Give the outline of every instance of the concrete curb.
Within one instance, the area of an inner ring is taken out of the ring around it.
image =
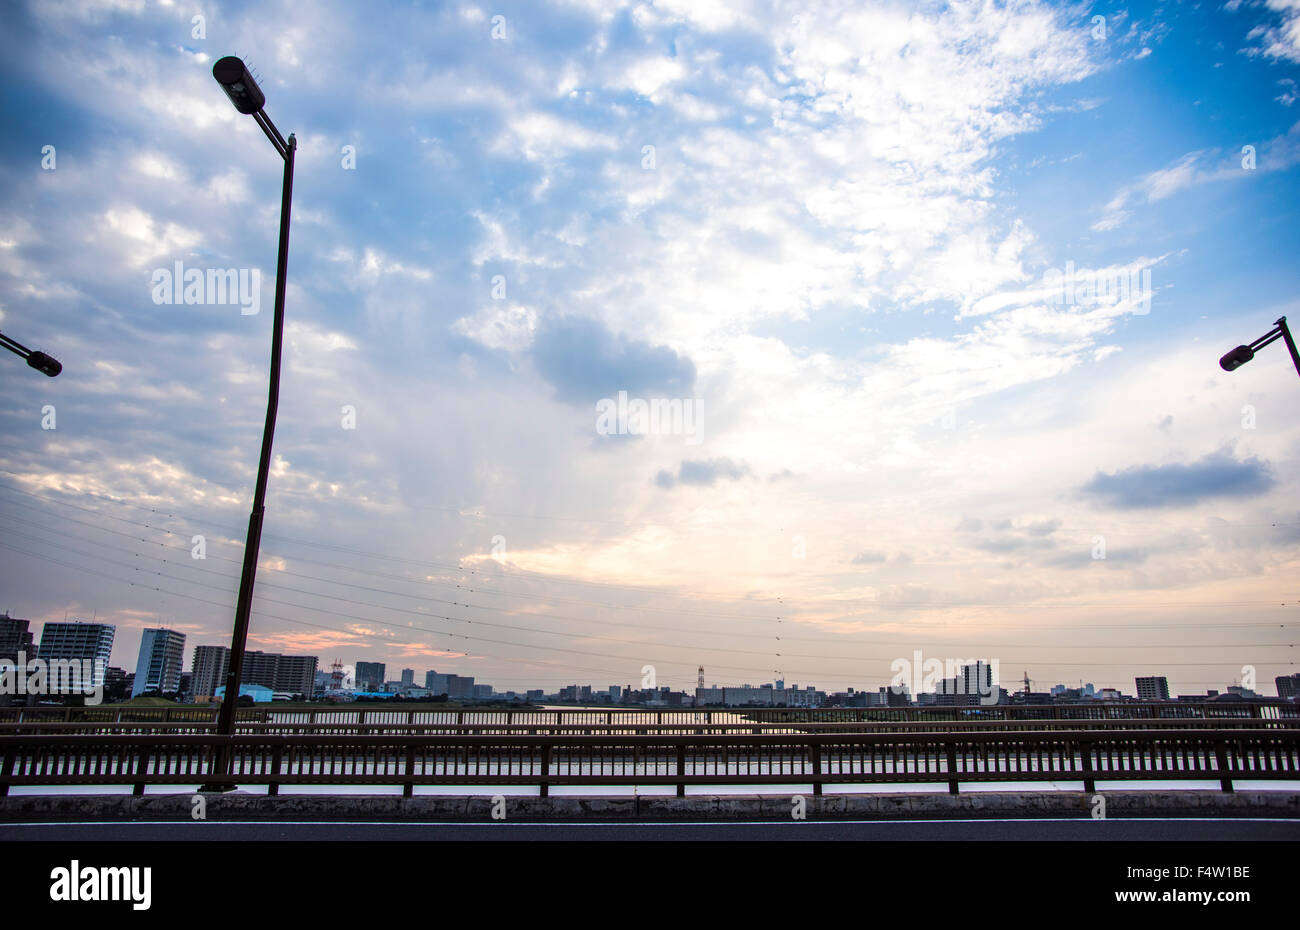
[[[726,796],[559,797],[505,796],[505,819],[512,821],[563,820],[613,821],[734,820],[790,820],[798,797],[804,798],[806,819],[941,819],[995,817],[1091,817],[1096,794],[1104,798],[1107,819],[1164,816],[1203,817],[1265,817],[1300,818],[1300,793],[1273,791],[1186,791],[1166,792],[997,792],[950,794],[738,795]],[[205,820],[305,820],[476,821],[493,819],[493,796],[293,795],[267,796],[236,792],[205,796]],[[114,821],[192,819],[193,794],[135,796],[125,795],[16,795],[0,798],[0,822]]]

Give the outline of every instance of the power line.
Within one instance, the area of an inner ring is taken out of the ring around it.
[[[644,657],[632,657],[615,654],[523,643],[418,627],[408,623],[406,627],[399,627],[399,629],[412,629],[437,635],[474,641],[575,655],[581,655],[624,660],[642,661]],[[1038,665],[1053,668],[1081,667],[1085,668],[1102,667],[1133,667],[1136,663],[1130,661],[1109,663],[1105,662],[1072,663],[1022,659],[1015,660],[1019,662],[1033,662]],[[346,613],[263,597],[262,600],[304,610],[330,614],[350,620],[381,624],[385,622],[374,618],[358,617],[350,613]],[[1165,662],[1160,663],[1164,666],[1211,668],[1225,666],[1236,666],[1235,662]],[[34,554],[5,543],[0,543],[5,547],[36,558],[45,559],[74,568],[78,568],[119,581],[123,580],[89,569]],[[319,624],[271,615],[277,619],[300,624],[352,635],[365,635],[352,630],[345,631]],[[852,673],[834,673],[823,670],[816,672],[799,669],[789,670],[785,673],[803,675],[834,675],[838,677],[850,677],[861,674],[860,670]],[[462,618],[411,611],[406,611],[432,620],[439,619],[451,622],[462,622],[471,623],[478,622]],[[755,666],[733,666],[711,663],[713,667],[735,672],[750,673],[761,670]],[[215,586],[178,578],[161,572],[149,572],[157,575],[190,584],[211,588]],[[480,622],[481,625],[498,626],[526,632],[545,633],[554,631],[541,631],[530,628],[521,628]],[[206,600],[152,586],[152,590],[202,601]],[[879,663],[888,662],[890,659],[880,659],[855,657],[853,661]],[[689,666],[691,663],[667,659],[666,665]],[[47,542],[43,544],[76,551],[70,548]],[[77,552],[92,558],[101,558],[96,554]],[[1294,662],[1288,663],[1267,663],[1288,666],[1294,666]],[[496,656],[498,661],[513,661],[505,657]],[[124,565],[111,560],[100,559],[111,564]],[[212,601],[205,601],[218,606],[226,606]],[[843,656],[825,658],[843,660]],[[138,571],[148,571],[125,565]],[[787,658],[777,654],[775,659]],[[664,644],[649,644],[660,647]],[[768,670],[762,669],[765,675]]]
[[[414,601],[444,604],[467,609],[489,610],[514,616],[514,612],[508,609],[426,597],[365,586],[278,569],[270,574],[288,574],[323,583],[341,585],[399,597],[404,597]],[[301,589],[271,581],[262,581],[260,587],[334,600],[378,610],[392,610],[424,617],[441,615],[339,596]],[[985,649],[993,648],[1094,649],[1112,648],[1135,649],[1143,648],[1168,649],[1168,644],[1061,644],[993,643],[968,641],[970,645]],[[494,623],[477,619],[444,617],[444,619],[533,633],[571,637],[579,635],[585,639],[597,639],[630,645],[662,646],[666,644],[614,637],[607,637]],[[828,659],[832,660],[848,658],[877,661],[873,658],[838,655],[833,656],[812,654],[786,653],[771,650],[757,651],[732,648],[692,645],[692,649],[726,653],[770,656],[790,658]],[[1293,647],[1293,643],[1224,643],[1184,644],[1178,648],[1221,648]],[[13,535],[60,548],[91,558],[96,558],[99,554],[87,552],[11,530]],[[233,584],[236,579],[231,576],[195,565],[182,563],[171,563],[164,559],[162,564],[179,565],[191,570],[217,576]],[[533,613],[528,616],[606,625],[604,621],[562,615]],[[914,645],[914,639],[904,644],[878,640],[852,640],[856,644],[886,646]],[[720,632],[715,635],[732,635],[759,638],[762,634],[749,634]],[[59,533],[59,531],[40,526],[40,531],[48,533]],[[177,550],[160,543],[150,543],[172,551]],[[663,632],[658,628],[646,625],[639,625],[657,632]],[[802,638],[806,641],[829,642],[833,641]],[[305,609],[313,609],[306,605],[292,605]],[[119,547],[108,546],[115,551],[123,551]],[[216,586],[187,582],[211,588]],[[176,580],[187,580],[165,575]],[[145,570],[135,566],[135,570]],[[217,590],[227,590],[222,586]],[[948,645],[954,645],[950,639]]]
[[[1103,605],[1083,603],[1067,604],[1032,603],[1018,605],[992,602],[944,603],[917,604],[910,602],[897,602],[873,601],[874,605],[883,606],[907,607],[914,609],[936,609],[966,607],[997,607],[1010,610],[1039,609],[1077,609],[1105,607],[1112,609],[1167,609],[1173,607],[1257,607],[1273,601],[1229,602],[1169,602],[1147,605]],[[1220,624],[1122,624],[1110,626],[1089,623],[1089,629],[1186,629],[1195,627],[1214,628],[1234,628],[1252,626],[1268,627],[1276,625],[1268,622],[1231,622]],[[180,535],[168,528],[144,524],[67,503],[46,498],[0,484],[0,489],[10,490],[38,500],[69,507],[94,515],[107,517],[134,526],[142,526],[148,529],[175,536]],[[341,566],[298,557],[290,557],[337,570],[341,568],[359,574],[382,576],[414,584],[425,584],[433,586],[452,587],[450,583],[440,583],[422,579],[412,579],[349,566]],[[456,584],[454,588],[496,596],[515,596],[551,599],[548,595],[529,592],[505,591],[492,591]],[[612,609],[637,610],[661,610],[682,613],[690,611],[632,605],[612,605],[601,602],[591,602],[576,598],[571,600]],[[60,518],[86,525],[101,531],[126,536],[144,543],[169,548],[160,543],[101,527],[71,518]],[[720,619],[765,620],[770,618],[710,613],[702,613],[699,615]],[[294,572],[288,572],[301,577],[341,584],[348,584],[330,579],[322,579]],[[596,622],[581,618],[567,617],[561,615],[559,619],[568,619],[580,622]],[[412,562],[423,567],[438,567],[439,563]],[[466,605],[488,610],[502,610],[484,605]],[[1004,627],[1018,625],[999,620],[998,625]],[[442,565],[457,571],[465,571],[459,566]],[[11,503],[31,509],[37,509],[12,500]],[[385,590],[384,593],[400,596],[411,596]],[[697,629],[687,630],[676,628],[681,632],[704,632]],[[827,641],[808,638],[802,638],[806,641]],[[237,564],[239,560],[223,559]],[[736,633],[735,635],[750,635],[754,634]],[[781,616],[769,619],[782,620]],[[139,509],[148,509],[128,504]],[[842,620],[850,620],[855,618],[847,617]],[[388,558],[383,556],[373,556],[377,558]],[[645,626],[651,629],[663,628]],[[404,562],[413,560],[397,559]],[[454,601],[445,603],[460,604]]]

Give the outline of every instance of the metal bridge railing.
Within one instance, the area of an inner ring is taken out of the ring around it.
[[[682,796],[687,785],[811,785],[818,795],[826,784],[943,783],[955,794],[961,782],[1079,780],[1092,792],[1098,780],[1218,780],[1223,791],[1231,791],[1234,779],[1300,779],[1300,729],[1197,728],[890,733],[517,735],[241,735],[185,734],[0,736],[0,795],[15,786],[130,785],[138,795],[149,785],[266,785],[274,795],[282,785],[401,786],[408,797],[416,785],[538,785],[543,795],[554,785],[673,785]],[[231,774],[217,772],[218,748],[230,749]]]

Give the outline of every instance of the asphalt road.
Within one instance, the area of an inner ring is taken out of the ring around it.
[[[231,822],[155,821],[151,822],[0,824],[0,840],[5,842],[186,841],[301,841],[312,842],[413,840],[422,841],[761,841],[765,840],[810,841],[863,840],[955,841],[1091,840],[1102,841],[1221,841],[1300,840],[1300,820],[1246,819],[1121,819],[1099,820],[1077,818],[1037,820],[871,821],[816,821],[679,823],[522,823],[500,822],[444,823],[344,822]]]

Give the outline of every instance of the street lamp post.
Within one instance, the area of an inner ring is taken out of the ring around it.
[[[1231,372],[1252,360],[1258,350],[1280,338],[1285,341],[1298,374],[1300,374],[1300,353],[1286,323],[1286,317],[1284,316],[1275,321],[1275,327],[1262,337],[1247,345],[1240,345],[1220,358],[1220,366],[1224,371]]]
[[[218,735],[233,736],[263,521],[264,504],[278,404],[292,187],[296,137],[291,133],[286,141],[264,111],[265,97],[242,60],[228,55],[214,64],[213,75],[239,112],[252,116],[284,160],[284,165],[268,400],[255,493],[249,520],[224,696],[218,719]],[[226,744],[219,753],[215,767],[215,774],[230,774],[232,755]],[[207,790],[231,790],[233,785],[204,785]]]
[[[29,366],[51,377],[57,376],[62,370],[62,365],[54,358],[43,352],[31,350],[0,332],[0,346],[5,348],[25,359]]]

